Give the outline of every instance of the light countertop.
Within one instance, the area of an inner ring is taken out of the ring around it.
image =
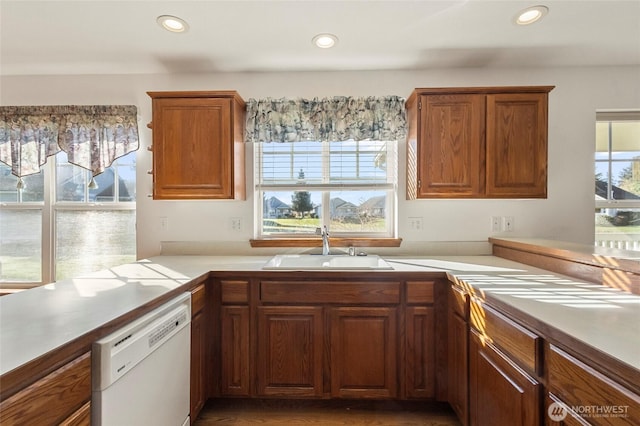
[[[262,271],[262,266],[271,258],[263,256],[158,256],[152,258],[75,278],[0,297],[0,374],[4,374],[76,339],[212,271],[236,271],[243,272]],[[592,284],[493,256],[436,256],[426,258],[410,257],[383,257],[399,272],[446,272],[450,278],[472,286],[476,293],[501,302],[632,367],[640,371],[640,297],[611,288]],[[359,273],[356,271],[335,271],[336,274]]]

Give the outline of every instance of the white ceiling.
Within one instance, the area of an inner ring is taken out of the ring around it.
[[[577,0],[458,0],[436,1],[427,0],[347,1],[327,0],[193,1],[43,0],[0,0],[0,75],[118,74],[207,72],[337,70],[405,70],[462,67],[502,67],[640,65],[640,0],[581,1]],[[527,27],[517,26],[513,21],[517,11],[536,4],[545,4],[550,11],[542,21]],[[160,28],[155,17],[164,14],[178,15],[189,23],[191,29],[185,34],[172,34]],[[321,31],[338,35],[339,43],[332,49],[319,49],[311,44],[312,37]]]

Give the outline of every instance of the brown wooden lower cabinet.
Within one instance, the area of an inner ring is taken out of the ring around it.
[[[331,359],[331,396],[341,398],[397,398],[397,309],[393,307],[341,307],[330,310]]]
[[[248,281],[236,278],[221,282],[221,300],[218,305],[220,314],[220,396],[306,398],[435,399],[436,371],[434,281],[412,282],[407,291],[402,289],[402,282],[396,279],[368,281],[364,279],[349,281],[326,280],[313,276],[305,280],[287,280],[278,275],[278,279]],[[242,291],[236,291],[243,282]]]
[[[499,425],[522,426],[540,425],[540,418],[541,384],[519,367],[497,348],[487,341],[475,330],[471,329],[469,345],[470,425],[475,426],[492,426]]]

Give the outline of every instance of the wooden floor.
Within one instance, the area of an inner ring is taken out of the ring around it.
[[[272,400],[218,399],[209,401],[196,421],[194,426],[231,425],[273,425],[312,426],[317,425],[328,426],[347,425],[351,426],[370,425],[399,425],[460,426],[460,422],[447,404],[424,402],[390,401],[344,401]]]

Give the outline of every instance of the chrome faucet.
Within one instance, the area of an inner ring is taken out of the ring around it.
[[[322,255],[329,255],[330,253],[330,249],[329,234],[326,225],[323,227],[322,234]]]

